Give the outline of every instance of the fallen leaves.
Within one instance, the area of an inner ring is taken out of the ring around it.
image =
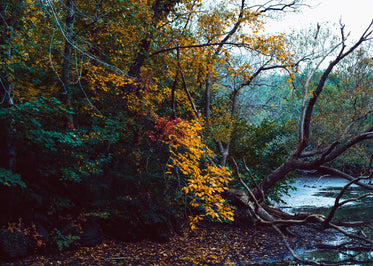
[[[82,247],[74,251],[70,251],[50,256],[36,256],[27,258],[13,265],[135,265],[233,265],[239,262],[244,262],[248,264],[255,263],[260,263],[277,262],[292,259],[282,242],[281,238],[269,228],[243,228],[232,225],[203,224],[201,227],[193,231],[186,228],[183,235],[173,235],[167,243],[161,244],[146,240],[134,243],[130,243],[115,241],[111,239],[105,239],[102,244],[95,247]],[[306,232],[302,229],[297,228],[291,231],[299,237],[289,239],[298,247],[319,241],[325,236],[319,235],[314,232]]]

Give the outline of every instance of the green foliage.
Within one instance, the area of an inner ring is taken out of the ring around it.
[[[71,234],[65,235],[61,233],[58,229],[55,229],[54,232],[55,234],[52,239],[59,251],[63,251],[65,249],[79,245],[80,236],[73,235]]]
[[[41,97],[35,100],[23,101],[14,108],[0,108],[1,119],[13,119],[16,130],[15,138],[18,152],[17,165],[17,174],[12,174],[6,170],[1,168],[1,183],[5,185],[18,185],[24,188],[26,183],[28,188],[24,192],[24,202],[18,204],[41,210],[46,209],[53,215],[63,212],[69,212],[74,209],[90,208],[92,204],[88,195],[95,193],[97,187],[102,186],[99,182],[95,184],[98,179],[104,179],[106,168],[112,163],[113,155],[117,150],[110,148],[126,133],[125,124],[97,117],[86,120],[84,126],[73,129],[64,128],[62,123],[68,115],[75,115],[56,98],[49,98]],[[0,143],[0,150],[5,148],[5,144]],[[25,176],[23,180],[19,176]]]
[[[294,137],[292,134],[292,129],[294,126],[292,121],[285,123],[280,121],[264,119],[260,124],[248,125],[242,122],[236,125],[237,128],[232,138],[234,141],[232,144],[232,156],[237,159],[245,158],[246,163],[253,175],[258,184],[267,175],[278,167],[282,163],[284,158],[288,155],[294,141]],[[276,201],[280,200],[281,195],[288,194],[291,189],[291,176],[284,179],[271,189],[268,195],[269,198]],[[252,189],[254,186],[247,172],[244,168],[242,162],[239,161],[240,172],[244,174],[243,179]],[[241,186],[238,182],[234,186]]]
[[[293,191],[297,189],[292,185],[293,179],[294,178],[296,174],[295,173],[291,173],[287,175],[283,178],[283,179],[276,183],[276,185],[269,189],[268,193],[268,197],[267,200],[269,200],[280,203],[286,203],[286,202],[282,200],[282,196],[286,195],[289,196],[291,195],[291,191]]]
[[[268,174],[280,164],[285,156],[289,154],[294,139],[292,133],[293,124],[292,126],[292,121],[286,123],[286,122],[264,119],[259,125],[246,125],[242,123],[238,125],[233,137],[232,156],[239,158],[245,158],[248,166],[256,173],[262,176]]]
[[[15,174],[8,170],[1,168],[0,169],[0,184],[1,184],[8,187],[15,186],[19,186],[23,188],[26,188],[26,184],[22,180],[20,175],[19,174]]]
[[[53,214],[57,214],[63,212],[69,211],[76,205],[68,198],[64,197],[60,197],[52,195],[50,199],[48,200],[49,202],[49,212]]]

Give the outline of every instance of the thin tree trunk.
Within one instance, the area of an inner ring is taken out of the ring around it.
[[[369,174],[372,168],[373,162],[373,154],[372,152],[368,166],[368,172]]]
[[[140,42],[138,52],[136,56],[132,62],[127,73],[127,77],[134,79],[139,79],[141,75],[141,69],[145,62],[145,61],[149,56],[149,52],[154,32],[154,28],[149,28],[147,33]],[[153,1],[152,9],[153,13],[152,17],[153,21],[152,25],[157,25],[158,21],[165,17],[167,17],[171,10],[173,6],[177,5],[177,1],[173,0],[168,1],[158,0]],[[134,90],[133,84],[126,84],[121,89],[124,94],[127,94],[133,90]],[[116,108],[121,109],[124,107],[125,103],[122,98]]]
[[[12,58],[12,47],[11,43],[14,36],[13,29],[16,24],[17,20],[20,10],[17,5],[13,11],[15,18],[6,19],[5,9],[3,1],[0,4],[0,26],[1,24],[0,43],[2,45],[8,45],[7,52],[2,55],[2,56],[6,61],[10,62]],[[15,137],[16,133],[15,122],[15,118],[11,117],[7,122],[6,139],[6,146],[7,162],[5,163],[5,167],[14,173],[16,172],[16,168],[17,154]],[[13,85],[9,77],[8,70],[5,66],[0,74],[0,80],[1,78],[0,86],[1,90],[0,91],[0,103],[4,103],[6,107],[10,108],[14,106],[13,91]],[[21,3],[19,1],[19,6]]]
[[[5,168],[11,171],[14,175],[17,171],[17,157],[16,136],[15,117],[12,115],[6,123],[7,128],[5,133],[6,143],[6,159]],[[12,83],[7,79],[1,78],[1,84],[3,84],[4,94],[4,101],[8,108],[12,108],[14,104]],[[15,205],[16,197],[16,192],[15,187],[10,187],[9,192],[9,197],[7,205],[8,211],[7,209],[7,214],[11,217],[13,213]],[[11,50],[9,47],[8,59],[10,60],[11,56]]]
[[[15,35],[14,30],[15,26],[21,21],[19,19],[21,11],[22,1],[20,0],[13,7],[11,11],[12,16],[7,18],[5,11],[4,1],[0,1],[0,45],[4,45],[8,47],[7,52],[1,55],[1,58],[9,62],[11,61],[13,55],[12,46],[12,42]],[[6,137],[5,145],[6,161],[4,165],[5,168],[15,174],[17,170],[17,155],[15,117],[11,116],[6,122],[5,139]],[[0,104],[3,103],[5,107],[10,108],[14,107],[13,86],[10,73],[10,70],[5,64],[0,73]],[[9,196],[7,204],[7,212],[10,217],[13,212],[17,195],[14,187],[11,187],[9,191]]]
[[[61,77],[63,89],[63,101],[66,105],[71,106],[70,71],[71,62],[72,46],[73,29],[74,25],[75,12],[74,8],[75,4],[75,0],[67,0],[66,3],[67,14],[66,19],[66,35],[67,39],[65,41],[64,53],[63,60],[62,69],[62,73]],[[67,118],[67,128],[74,128],[73,116],[70,113]]]
[[[177,73],[176,73],[172,87],[171,94],[171,106],[173,119],[177,118],[176,117],[176,98],[175,100],[176,89],[177,83],[179,72],[178,70]]]
[[[246,0],[241,0],[240,11],[236,22],[232,28],[220,42],[220,43],[214,53],[214,57],[215,56],[219,55],[222,49],[224,44],[235,34],[242,22],[242,19],[244,15],[245,3]],[[206,75],[205,82],[206,83],[205,90],[205,108],[204,113],[207,124],[208,125],[209,124],[210,116],[210,107],[211,87],[211,73],[208,69],[207,77]]]
[[[220,156],[221,156],[219,161],[219,165],[222,166],[226,166],[227,161],[229,154],[230,143],[226,143],[228,144],[225,144],[225,146],[222,150],[221,152],[219,149]]]
[[[12,117],[9,122],[7,136],[7,150],[8,156],[7,169],[12,171],[12,173],[16,173],[17,152],[16,145],[16,137],[15,139],[16,132],[15,123],[15,119],[16,118]],[[13,97],[11,96],[8,102],[10,108],[13,104]],[[10,91],[13,88],[9,88]]]
[[[6,168],[14,173],[16,172],[16,167],[17,155],[15,135],[16,135],[15,121],[15,117],[11,117],[8,122],[7,125],[8,127],[6,131],[6,139],[7,159]],[[14,105],[13,92],[12,84],[6,79],[2,78],[1,80],[3,85],[4,94],[3,98],[5,103],[8,108],[10,108]],[[11,56],[11,52],[9,50],[9,61]]]
[[[316,71],[320,65],[323,61],[322,59],[317,66],[313,69],[312,70],[313,61],[315,60],[314,55],[315,57],[315,50],[317,45],[317,41],[320,28],[320,24],[317,24],[317,28],[316,33],[314,37],[314,41],[312,47],[311,58],[310,62],[307,67],[309,73],[306,79],[305,85],[303,87],[303,94],[301,108],[301,113],[299,129],[299,141],[303,140],[304,134],[303,129],[304,125],[304,121],[306,106],[307,97],[309,89],[310,82]]]
[[[372,168],[373,160],[373,152],[370,157],[370,158],[367,170],[367,174],[368,174],[370,178],[369,180],[369,184],[372,184],[373,172]]]
[[[224,166],[226,165],[229,154],[230,145],[231,139],[230,135],[223,148],[223,143],[219,142],[218,143],[218,148],[220,157],[219,164],[219,165]],[[234,84],[234,88],[232,100],[232,106],[229,124],[228,129],[229,135],[233,130],[233,128],[234,118],[236,114],[237,105],[240,88],[236,88]]]
[[[207,125],[209,125],[210,119],[210,106],[211,82],[211,74],[209,71],[205,80],[205,86],[204,99],[205,103],[204,110],[204,114]]]
[[[187,95],[189,103],[190,103],[191,107],[196,118],[199,118],[199,114],[197,109],[195,105],[191,95],[187,87],[186,81],[183,73],[181,67],[179,70],[182,80],[184,90]]]

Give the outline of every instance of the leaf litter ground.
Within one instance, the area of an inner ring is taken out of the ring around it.
[[[291,256],[286,248],[280,235],[268,227],[250,228],[245,228],[233,225],[212,224],[207,223],[192,231],[185,229],[183,235],[173,234],[168,242],[161,244],[146,240],[133,243],[117,241],[106,237],[100,245],[93,247],[82,247],[61,253],[43,256],[31,256],[16,262],[4,264],[5,265],[273,265],[274,262],[278,265],[291,265]],[[289,228],[288,240],[298,254],[310,249],[314,249],[316,244],[332,240],[338,236],[330,231],[323,232],[304,226],[294,226]]]

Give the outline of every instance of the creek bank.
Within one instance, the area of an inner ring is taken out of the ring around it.
[[[291,265],[292,256],[286,248],[280,235],[268,227],[249,228],[235,224],[223,224],[203,223],[195,232],[185,228],[182,235],[172,235],[169,242],[162,244],[147,240],[132,243],[119,241],[105,237],[101,244],[93,247],[82,247],[57,254],[41,256],[33,256],[17,261],[4,264],[5,265],[76,265],[80,264],[93,265],[266,265],[285,263],[284,265]],[[299,254],[307,250],[315,249],[317,244],[336,240],[337,234],[330,229],[322,231],[311,226],[293,226],[289,228],[288,240],[293,249]]]

